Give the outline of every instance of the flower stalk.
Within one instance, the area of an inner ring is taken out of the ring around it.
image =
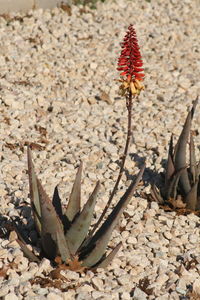
[[[125,96],[126,100],[126,105],[128,113],[128,117],[127,134],[125,146],[123,155],[121,158],[121,164],[117,180],[111,193],[108,201],[98,221],[93,228],[90,234],[92,235],[95,231],[103,219],[111,203],[113,198],[117,191],[121,178],[123,174],[124,168],[125,163],[128,152],[130,141],[132,134],[132,113],[133,97],[137,97],[144,88],[144,86],[142,82],[145,75],[143,74],[144,69],[142,68],[143,64],[136,34],[134,27],[130,25],[124,38],[122,45],[122,49],[120,57],[119,57],[117,70],[122,71],[120,74],[122,78],[118,81],[122,82],[120,89],[121,95]]]

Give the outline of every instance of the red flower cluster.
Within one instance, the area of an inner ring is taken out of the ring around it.
[[[145,76],[144,73],[140,73],[144,71],[143,67],[142,69],[143,63],[141,57],[140,50],[137,39],[135,30],[133,26],[134,25],[130,25],[126,34],[124,38],[124,42],[122,44],[122,49],[120,57],[118,61],[118,66],[117,70],[120,71],[124,71],[119,75],[124,76],[126,76],[127,81],[130,82],[139,81],[137,80],[142,81],[144,76]]]

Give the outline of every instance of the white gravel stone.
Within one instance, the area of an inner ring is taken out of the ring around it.
[[[197,279],[193,282],[193,292],[200,296],[200,279],[199,278]]]
[[[8,286],[4,286],[0,288],[0,297],[2,297],[8,294],[9,290],[9,287]]]
[[[17,300],[20,298],[13,293],[10,293],[8,294],[3,298],[6,300]]]
[[[59,300],[63,300],[63,297],[58,295],[59,294],[55,293],[52,292],[48,294],[46,299],[49,300],[56,300],[54,299]]]
[[[135,300],[142,300],[145,299],[143,300],[147,299],[147,294],[146,294],[140,289],[136,287],[134,291],[133,296]]]

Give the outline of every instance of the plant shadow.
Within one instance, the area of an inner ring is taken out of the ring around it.
[[[164,174],[163,172],[159,172],[148,167],[146,167],[144,172],[143,175],[142,179],[145,187],[155,185],[158,187],[160,187],[163,183],[164,178]],[[130,156],[132,161],[134,161],[140,170],[145,163],[146,161],[146,158],[138,155],[139,154],[133,153],[131,153]],[[126,168],[124,168],[124,172],[126,176],[127,180],[134,180],[136,176],[135,174],[131,174],[129,170]],[[164,158],[161,162],[161,166],[164,168],[166,164],[166,160]],[[118,163],[116,164],[120,167],[121,162],[119,160],[115,162]]]

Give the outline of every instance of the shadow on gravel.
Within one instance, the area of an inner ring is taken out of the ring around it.
[[[142,179],[145,187],[148,187],[146,186],[154,184],[159,187],[161,185],[162,185],[164,178],[163,172],[159,173],[155,170],[149,169],[151,168],[146,167],[144,173],[143,172],[143,177]],[[147,158],[139,156],[138,154],[132,153],[131,152],[130,156],[133,162],[134,161],[139,169],[143,166]],[[125,167],[124,171],[127,178],[127,180],[133,180],[135,179],[135,175],[131,174]],[[166,160],[162,160],[161,165],[163,167],[165,166],[166,162]],[[120,168],[120,162],[119,160],[115,162]]]
[[[3,239],[7,239],[9,235],[10,229],[10,223],[8,219],[6,219],[8,218],[2,215],[0,215],[0,238]]]

